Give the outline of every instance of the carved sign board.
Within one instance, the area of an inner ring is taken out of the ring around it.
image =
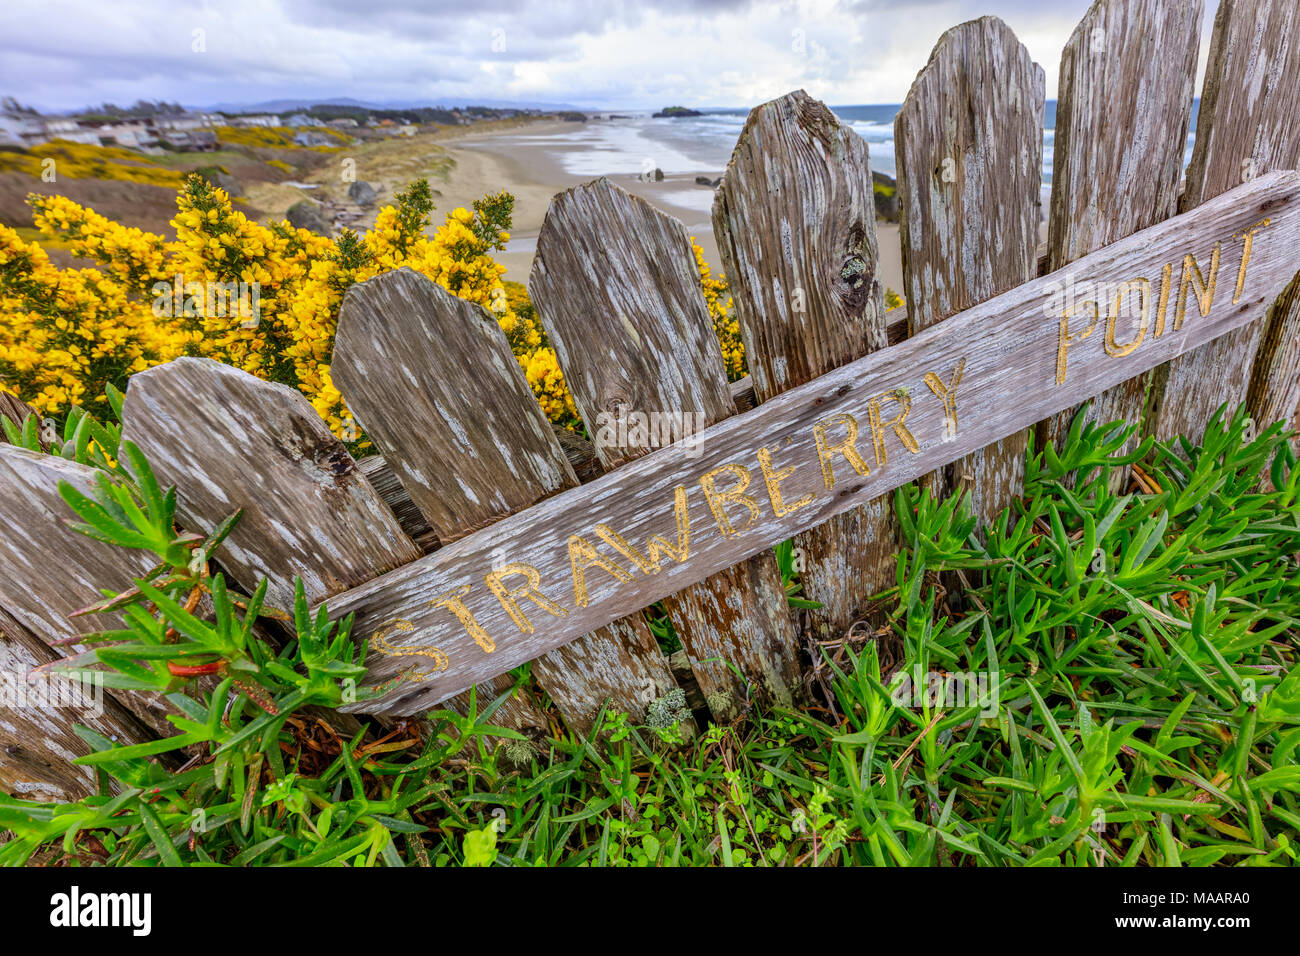
[[[371,712],[412,714],[654,602],[850,508],[865,502],[1263,315],[1300,267],[1300,173],[1265,175],[1188,213],[1154,226],[930,327],[912,339],[868,355],[703,431],[690,442],[667,446],[581,487],[563,492],[328,601],[333,615],[355,612],[357,637],[386,646],[387,655],[370,655],[369,683],[396,681],[384,697],[353,706]]]

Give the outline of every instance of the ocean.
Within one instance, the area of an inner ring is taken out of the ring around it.
[[[591,119],[579,130],[567,131],[562,135],[526,134],[522,137],[544,147],[550,138],[557,144],[583,143],[585,149],[557,154],[567,172],[579,177],[636,174],[658,168],[668,175],[704,171],[720,175],[731,155],[748,112],[742,109],[707,109],[701,116],[672,119],[653,119],[648,112],[619,114],[619,119]],[[899,104],[831,106],[837,116],[868,142],[872,169],[896,178],[893,132]],[[1043,185],[1046,193],[1051,185],[1056,100],[1046,102],[1044,122]],[[1195,100],[1183,165],[1190,161],[1199,103]],[[712,196],[700,192],[698,199],[702,210],[706,210]]]

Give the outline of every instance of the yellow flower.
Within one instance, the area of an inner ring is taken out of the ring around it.
[[[328,374],[339,310],[349,286],[403,266],[414,269],[457,296],[484,306],[496,317],[541,407],[552,421],[573,429],[581,424],[561,370],[522,284],[504,281],[505,268],[490,255],[508,241],[507,217],[457,207],[429,236],[429,209],[415,188],[378,212],[374,227],[362,236],[347,234],[335,241],[282,223],[264,227],[234,209],[227,193],[191,176],[178,194],[174,240],[118,224],[61,196],[29,196],[41,235],[70,245],[74,255],[92,261],[98,268],[58,269],[37,243],[25,243],[14,230],[0,226],[0,384],[46,413],[59,415],[78,402],[104,415],[108,383],[123,388],[129,375],[182,355],[202,355],[300,389],[336,434],[350,441],[358,438],[354,419]],[[702,285],[729,379],[745,375],[744,350],[724,278],[713,278],[700,248],[693,244]],[[237,139],[282,137],[282,132],[239,130]]]

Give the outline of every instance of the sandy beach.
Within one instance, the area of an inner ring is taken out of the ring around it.
[[[594,176],[569,173],[562,162],[564,154],[583,150],[581,143],[563,143],[577,123],[541,123],[526,130],[467,135],[447,143],[446,149],[455,163],[439,186],[443,208],[469,204],[475,197],[505,187],[516,196],[514,227],[510,244],[497,258],[508,268],[508,279],[525,282],[535,253],[536,240],[553,194],[591,180]],[[703,249],[706,261],[718,272],[723,269],[713,232],[711,213],[714,190],[694,182],[698,175],[714,180],[722,175],[723,168],[701,168],[684,172],[665,173],[663,181],[643,181],[636,175],[612,170],[603,173],[622,188],[681,220]],[[903,288],[898,225],[877,221],[882,284],[899,292]]]
[[[646,120],[629,120],[625,129],[616,129],[621,120],[590,120],[587,125],[561,121],[503,122],[365,144],[355,149],[356,176],[377,188],[381,204],[390,203],[393,195],[415,177],[428,177],[437,204],[436,223],[450,210],[502,189],[516,196],[510,245],[496,257],[507,268],[507,279],[526,283],[547,208],[555,194],[602,175],[680,220],[702,248],[715,273],[723,270],[711,218],[714,189],[694,183],[697,175],[713,180],[723,175],[723,163],[692,165],[691,157],[637,137]],[[287,208],[300,199],[346,200],[347,184],[339,182],[332,162],[304,179],[317,189],[307,190],[281,183],[255,183],[250,190],[250,200],[270,220],[281,220]],[[880,244],[880,276],[886,288],[902,291],[902,264],[897,225],[876,221]],[[634,171],[657,159],[672,160],[661,181],[642,181]],[[629,133],[630,141],[646,153],[611,149],[607,142],[592,141],[609,133]],[[373,221],[375,206],[366,221]]]

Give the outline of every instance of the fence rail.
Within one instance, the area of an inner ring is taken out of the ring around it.
[[[1180,188],[1202,12],[1201,0],[1099,0],[1084,17],[1063,54],[1046,246],[1039,245],[1044,74],[1004,22],[985,17],[945,32],[898,113],[896,135],[907,309],[886,315],[878,275],[872,180],[866,143],[801,90],[753,110],[714,201],[713,219],[752,377],[728,387],[683,225],[602,179],[557,195],[545,220],[529,289],[592,440],[557,434],[541,413],[495,319],[407,269],[368,280],[346,294],[331,375],[382,456],[355,462],[299,393],[206,360],[182,359],[134,376],[123,409],[124,432],[180,492],[179,521],[199,529],[244,509],[220,562],[242,588],[269,577],[271,602],[289,603],[288,583],[301,576],[311,602],[357,616],[356,635],[370,645],[368,681],[397,685],[359,710],[414,715],[478,686],[495,697],[512,691],[509,669],[527,662],[569,727],[585,732],[606,703],[642,718],[654,702],[687,687],[720,720],[756,701],[794,703],[803,695],[801,641],[845,633],[892,578],[898,532],[886,492],[920,478],[942,493],[965,492],[986,521],[1020,493],[1027,430],[1055,438],[1078,404],[1093,398],[1095,417],[1140,420],[1148,434],[1198,433],[1219,403],[1246,400],[1259,421],[1296,421],[1300,384],[1300,126],[1300,23],[1288,0],[1222,0],[1215,24],[1192,163]],[[89,482],[88,468],[0,444],[1,669],[20,674],[76,650],[76,635],[104,624],[68,616],[143,567],[65,528],[57,481]],[[114,690],[94,713],[0,708],[0,788],[61,799],[88,793],[93,779],[68,762],[84,750],[73,724],[131,742],[170,731],[165,706]],[[790,613],[771,546],[794,536],[807,595],[823,607],[799,621]],[[529,697],[512,693],[493,721],[540,734],[549,722]],[[684,650],[670,661],[649,631],[643,609],[661,600]],[[634,412],[660,416],[658,433],[619,427]],[[0,394],[0,413],[20,421],[30,410]]]

